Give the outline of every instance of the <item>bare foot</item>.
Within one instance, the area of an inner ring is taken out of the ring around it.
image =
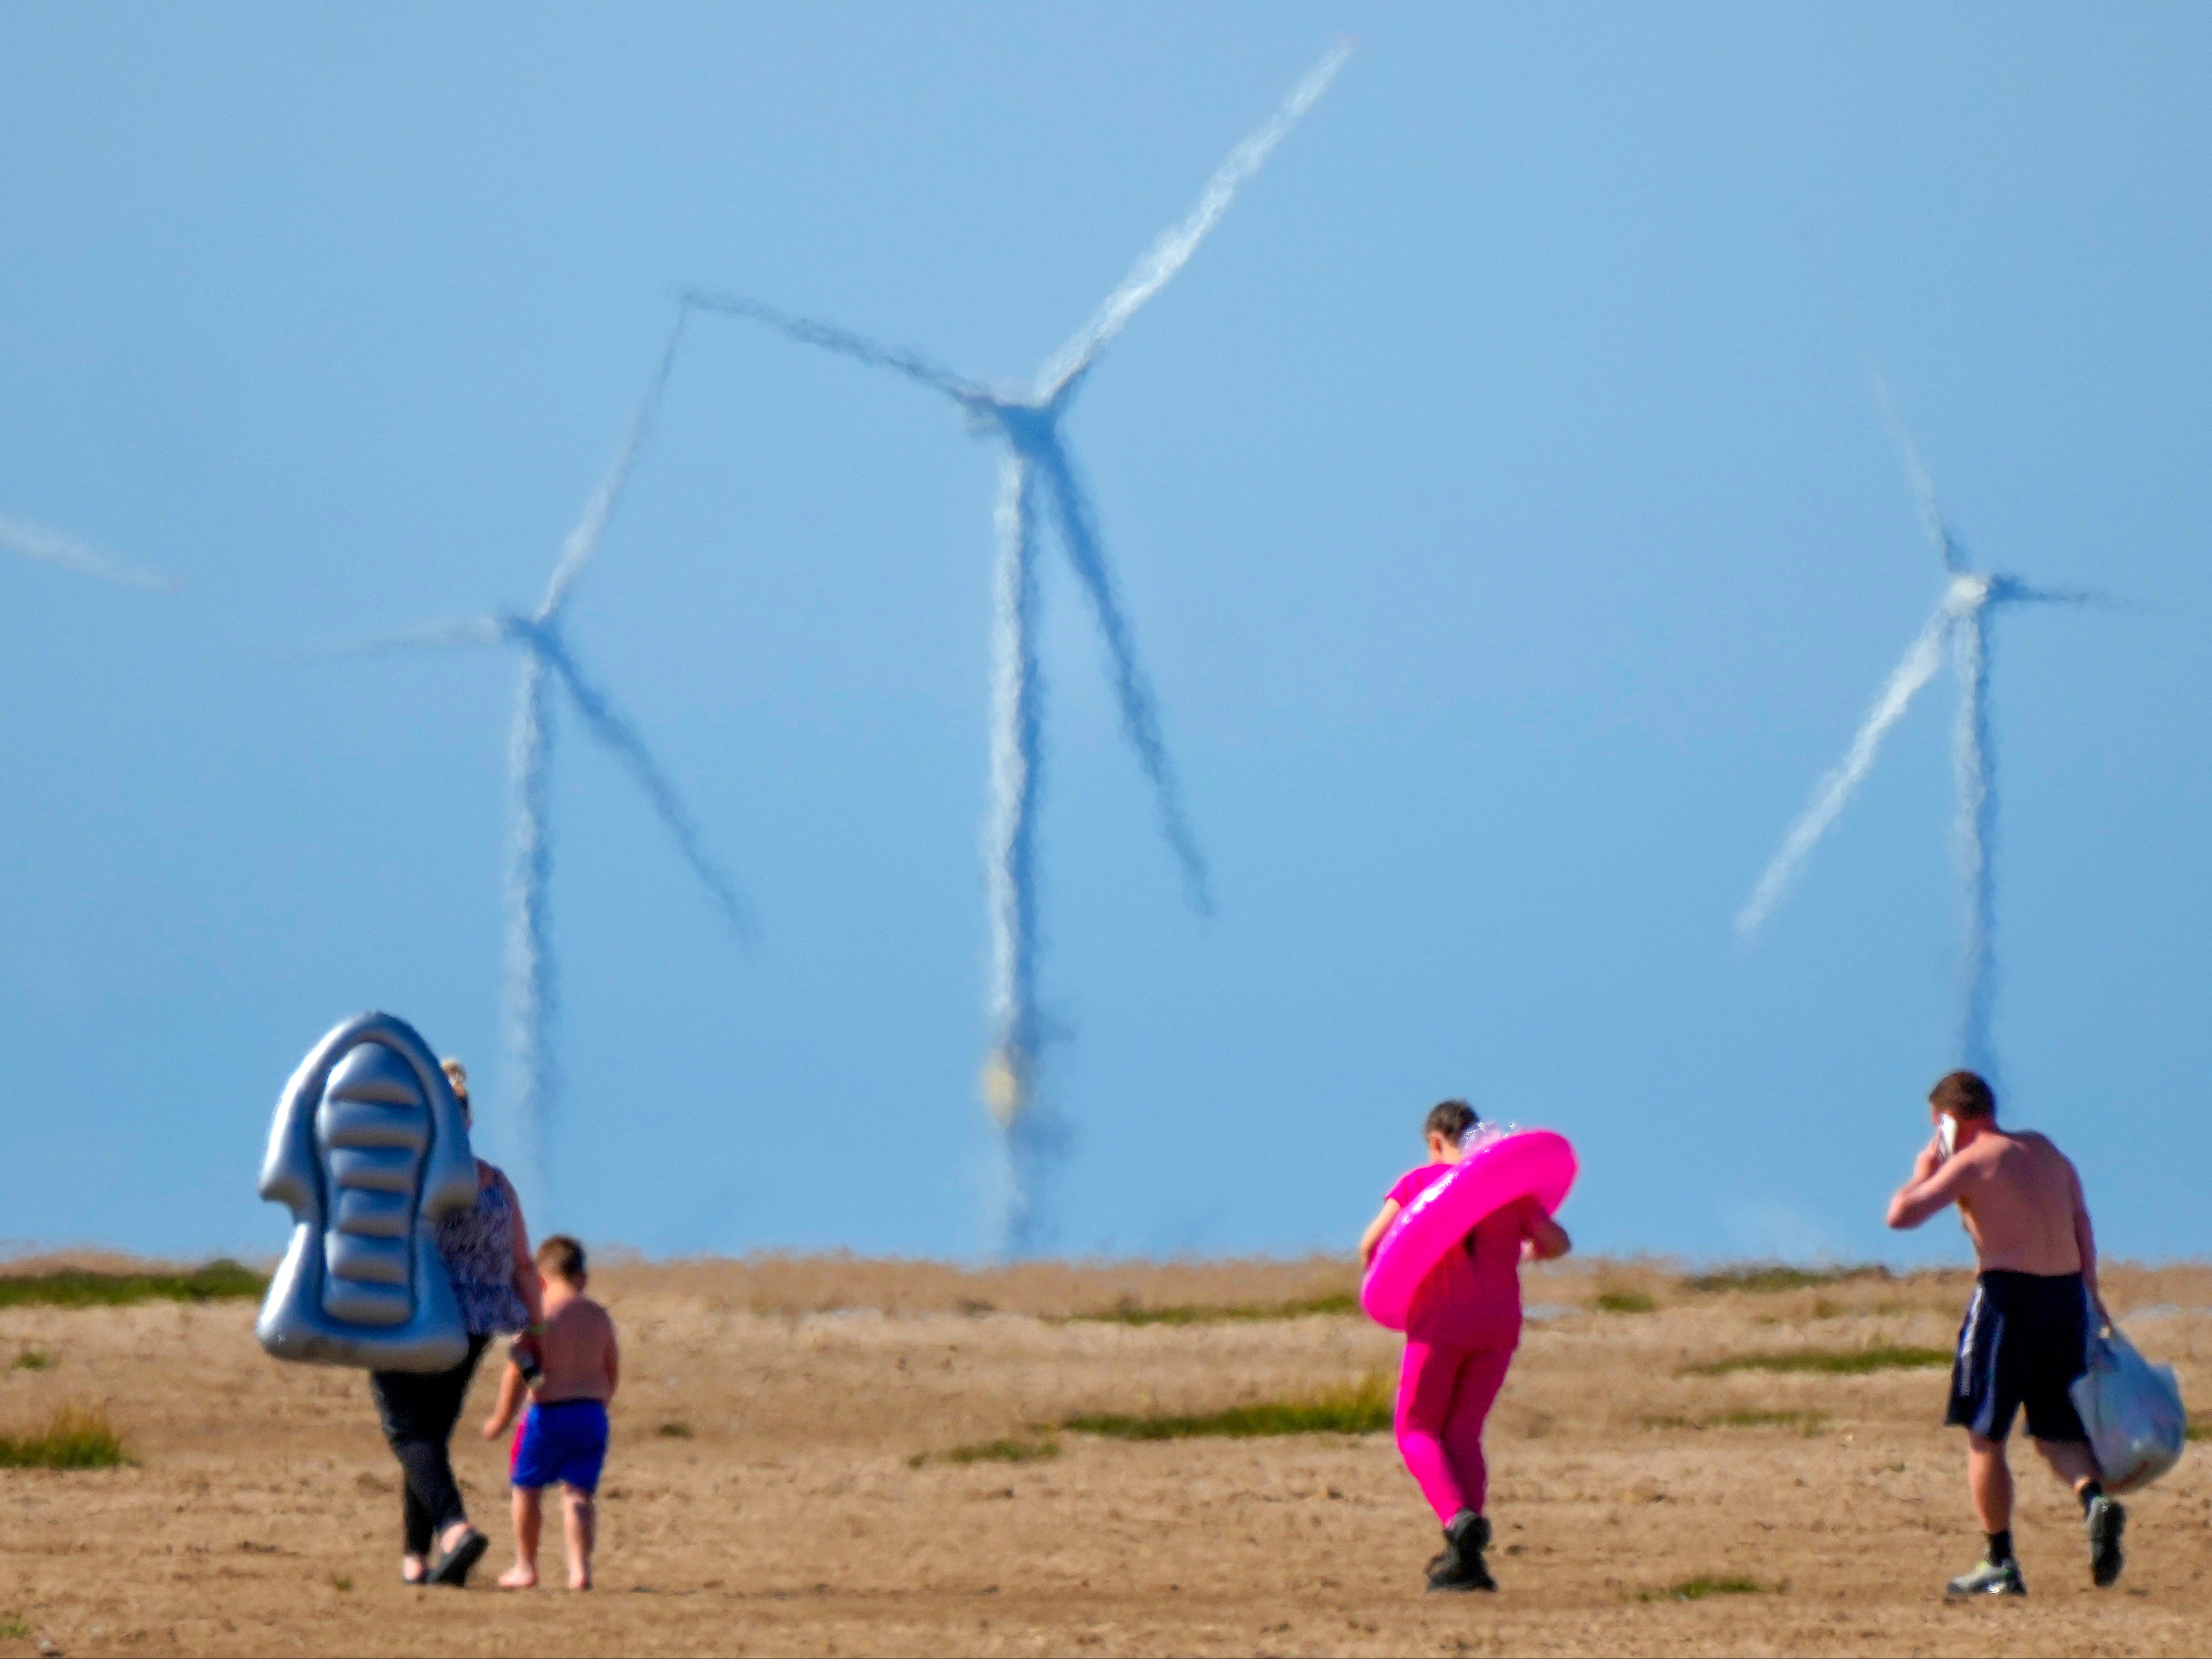
[[[519,1562],[500,1575],[496,1582],[500,1588],[507,1589],[526,1589],[536,1587],[538,1581],[535,1566]]]
[[[568,1580],[568,1588],[572,1590],[590,1590],[592,1587],[590,1572],[586,1570],[580,1573],[572,1570]]]

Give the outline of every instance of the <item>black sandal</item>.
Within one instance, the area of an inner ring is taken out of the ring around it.
[[[486,1535],[471,1527],[451,1552],[441,1551],[431,1559],[423,1583],[465,1589],[468,1574],[488,1550],[490,1541]]]

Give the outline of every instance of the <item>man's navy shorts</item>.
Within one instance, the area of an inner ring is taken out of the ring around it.
[[[2086,1370],[2087,1309],[2084,1281],[2080,1273],[2049,1276],[1991,1269],[1981,1273],[1960,1329],[1945,1422],[1986,1440],[2006,1439],[2016,1412],[2024,1406],[2029,1435],[2049,1443],[2086,1442],[2087,1435],[2067,1389]]]
[[[605,1403],[593,1399],[531,1405],[514,1443],[509,1480],[514,1486],[535,1489],[558,1483],[586,1493],[595,1492],[608,1444],[609,1424]]]

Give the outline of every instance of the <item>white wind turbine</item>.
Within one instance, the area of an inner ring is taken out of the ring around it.
[[[745,933],[745,910],[731,881],[708,853],[690,813],[631,723],[583,673],[563,630],[563,608],[596,550],[648,431],[673,366],[683,329],[681,316],[611,469],[590,495],[582,517],[566,538],[545,595],[536,608],[443,622],[345,648],[368,653],[477,646],[509,646],[521,652],[519,691],[510,738],[509,788],[512,820],[504,1026],[512,1079],[507,1089],[511,1126],[527,1188],[540,1199],[547,1192],[549,1121],[557,1073],[551,1041],[557,1003],[548,906],[551,861],[547,799],[554,682],[561,684],[586,727],[631,774],[734,933]]]
[[[1040,501],[1044,501],[1109,649],[1124,731],[1155,790],[1164,833],[1182,868],[1190,901],[1202,914],[1212,909],[1206,866],[1183,811],[1179,785],[1161,732],[1154,696],[1105,561],[1093,511],[1062,437],[1062,422],[1089,370],[1139,310],[1180,270],[1228,208],[1234,195],[1324,92],[1351,50],[1340,45],[1303,79],[1270,119],[1238,145],[1210,179],[1191,214],[1158,240],[1089,320],[1024,388],[988,387],[908,351],[738,295],[694,289],[684,295],[688,306],[752,319],[798,341],[903,374],[951,400],[978,433],[995,434],[1006,445],[995,518],[998,536],[991,745],[992,812],[987,836],[987,879],[993,966],[987,1008],[993,1036],[982,1077],[983,1099],[1002,1133],[1006,1160],[1000,1243],[1017,1251],[1030,1242],[1035,1167],[1049,1150],[1050,1132],[1035,1110],[1039,1054],[1046,1033],[1036,1001],[1036,908],[1034,816],[1040,768],[1039,672],[1034,641],[1038,586],[1033,556]]]
[[[1962,897],[1956,1054],[1960,1064],[1992,1076],[1996,1068],[1990,1028],[1995,984],[1993,846],[1996,824],[1995,763],[1989,717],[1991,620],[2002,607],[2033,604],[2090,605],[2102,597],[2085,591],[2039,589],[2012,575],[1974,571],[1941,510],[1930,478],[1882,377],[1870,368],[1875,396],[1900,454],[1924,529],[1949,580],[1936,610],[1881,691],[1842,762],[1822,780],[1736,918],[1737,932],[1748,943],[1794,884],[1809,854],[1871,769],[1882,740],[1940,667],[1948,644],[1962,688],[1954,737],[1956,862]]]

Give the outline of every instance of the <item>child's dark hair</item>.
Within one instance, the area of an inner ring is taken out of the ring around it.
[[[1455,1145],[1480,1120],[1478,1115],[1465,1100],[1448,1099],[1432,1107],[1425,1122],[1424,1135],[1438,1133]]]
[[[541,1272],[572,1284],[580,1284],[586,1272],[586,1255],[583,1246],[574,1237],[563,1234],[546,1237],[535,1252],[535,1261]]]

